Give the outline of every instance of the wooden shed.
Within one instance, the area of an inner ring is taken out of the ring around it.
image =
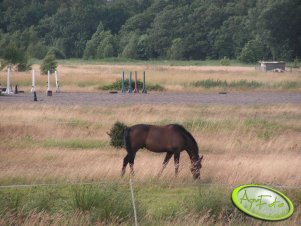
[[[281,72],[285,71],[285,62],[281,61],[259,61],[258,63],[260,64],[258,68],[260,69],[258,70],[265,72],[270,71],[274,71]]]

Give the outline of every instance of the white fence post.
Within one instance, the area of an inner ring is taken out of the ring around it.
[[[48,85],[47,92],[47,96],[52,96],[52,93],[50,81],[50,72],[48,69]]]
[[[58,77],[58,73],[59,72],[55,71],[55,76],[56,88],[56,92],[59,93],[60,91],[60,87]]]
[[[9,95],[12,94],[11,83],[11,66],[8,66],[7,82],[7,84],[6,92],[5,93]]]
[[[31,92],[35,92],[36,91],[35,78],[35,72],[36,71],[32,70],[32,87]]]
[[[133,188],[132,184],[132,180],[130,177],[130,188],[131,192],[132,202],[134,212],[134,216],[135,224],[133,225],[138,226],[138,224],[137,215],[135,202]]]

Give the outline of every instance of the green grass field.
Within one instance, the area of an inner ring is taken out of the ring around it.
[[[2,217],[0,221],[1,225],[37,224],[50,225],[54,223],[62,225],[74,224],[75,225],[94,225],[98,222],[107,225],[113,225],[117,224],[126,225],[132,225],[134,220],[133,209],[129,187],[126,181],[122,182],[114,183],[108,181],[101,184],[87,185],[73,185],[45,186],[25,188],[0,189],[0,214]],[[151,181],[134,183],[134,190],[137,212],[138,222],[142,225],[211,225],[215,224],[222,225],[258,225],[258,221],[243,214],[234,207],[231,202],[230,195],[232,189],[224,186],[191,184],[191,185],[176,184],[172,182],[155,183]],[[301,193],[301,189],[295,190],[286,189],[284,192],[289,195],[299,211]],[[276,225],[297,225],[300,219],[297,212],[289,221],[276,223]],[[81,220],[75,223],[74,218]],[[266,221],[265,225],[269,225]]]

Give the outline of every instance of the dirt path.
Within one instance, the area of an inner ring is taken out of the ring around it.
[[[123,95],[119,93],[118,94],[100,93],[54,93],[52,97],[48,97],[43,93],[38,93],[38,100],[37,104],[61,105],[72,106],[76,105],[91,106],[121,105],[136,104],[189,104],[193,105],[214,104],[246,105],[269,104],[283,104],[287,103],[294,104],[301,104],[301,93],[293,92],[258,92],[260,93],[251,92],[249,93],[230,93],[226,94],[210,93],[181,93],[177,94],[173,93],[161,93],[139,94],[127,94]],[[33,100],[33,94],[29,93],[25,93],[21,94],[8,96],[0,96],[0,105],[7,104],[16,104],[35,103]]]

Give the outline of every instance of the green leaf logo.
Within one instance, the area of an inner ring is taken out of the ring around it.
[[[238,187],[233,190],[232,195],[232,200],[236,207],[245,213],[253,217],[260,219],[272,221],[278,221],[283,220],[288,218],[292,215],[294,211],[294,207],[290,199],[280,192],[274,189],[270,188],[266,186],[256,185],[244,185]]]

